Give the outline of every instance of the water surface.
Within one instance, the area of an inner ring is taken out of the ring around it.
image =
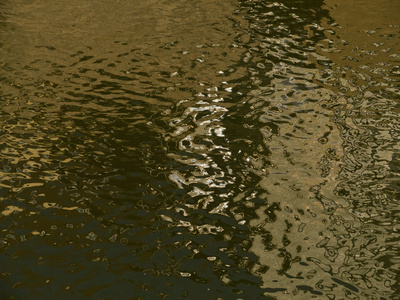
[[[2,1],[0,5],[0,175],[1,179],[0,294],[4,299],[185,299],[245,299],[396,299],[400,296],[399,255],[399,168],[400,146],[399,66],[400,8],[396,1],[279,1],[120,1],[92,1],[23,1]]]

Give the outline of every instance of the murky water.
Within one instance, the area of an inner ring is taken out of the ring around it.
[[[40,1],[0,1],[0,179],[0,263],[0,299],[399,299],[400,295],[400,117],[400,46],[400,3],[394,0],[326,1],[199,0],[71,1]]]

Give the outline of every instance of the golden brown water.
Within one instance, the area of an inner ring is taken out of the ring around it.
[[[0,299],[386,299],[400,298],[399,252],[400,150],[399,142],[400,6],[395,0],[327,1],[249,1],[92,1],[0,1],[0,201]]]

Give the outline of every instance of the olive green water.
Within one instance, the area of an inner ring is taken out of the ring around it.
[[[399,1],[289,0],[224,0],[46,1],[0,1],[0,299],[380,299],[400,299],[400,39],[400,5]]]

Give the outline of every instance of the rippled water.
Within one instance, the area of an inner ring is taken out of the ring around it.
[[[216,1],[212,0],[54,1],[0,1],[0,179],[1,210],[0,219],[0,299],[400,299],[400,141],[400,46],[400,4],[395,0],[327,1],[285,0],[275,2],[266,0]]]

